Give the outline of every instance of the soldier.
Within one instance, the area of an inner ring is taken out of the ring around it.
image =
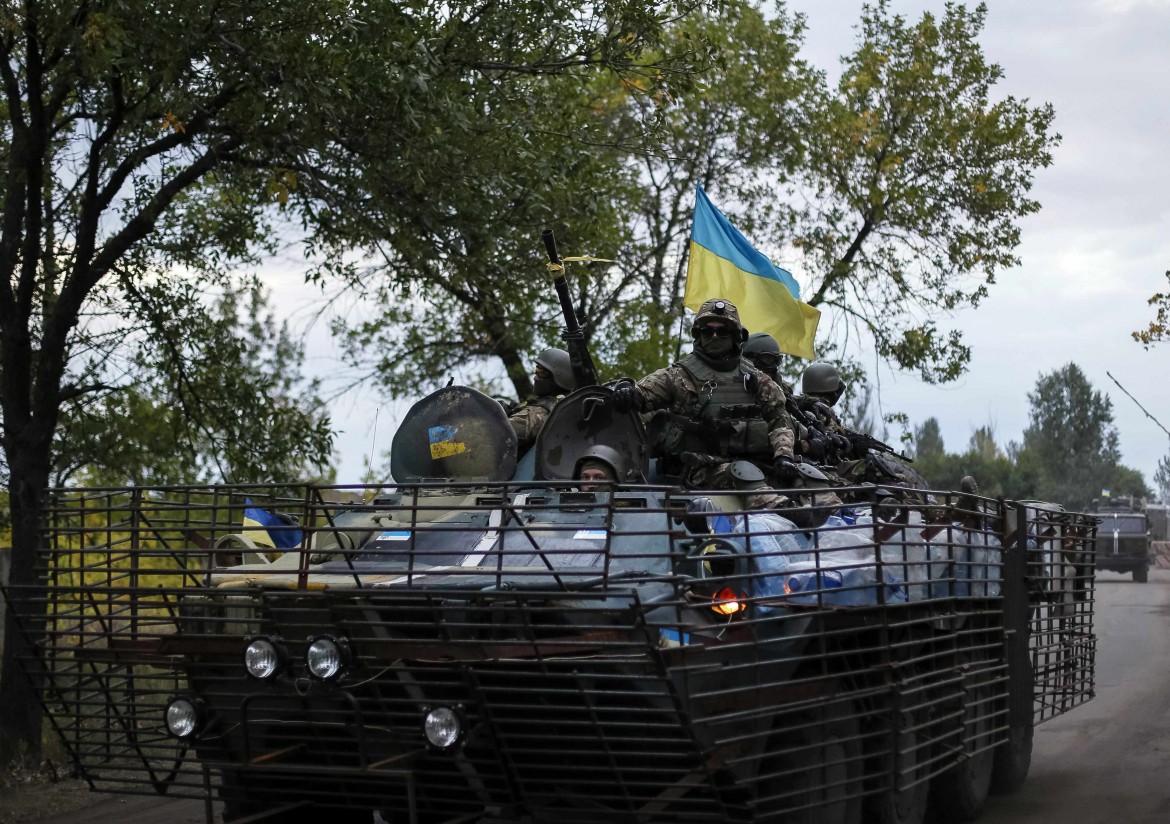
[[[725,299],[713,299],[702,304],[691,327],[695,349],[679,362],[651,374],[636,383],[625,378],[614,388],[614,404],[618,411],[657,412],[650,427],[658,430],[654,449],[661,457],[660,469],[664,474],[681,476],[686,485],[698,488],[729,488],[729,463],[739,457],[767,467],[783,480],[793,477],[793,426],[785,407],[784,392],[774,381],[741,358],[741,348],[747,336],[734,305]]]
[[[509,420],[518,438],[518,454],[522,454],[534,444],[539,433],[556,403],[576,388],[568,352],[553,347],[541,352],[537,357],[534,371],[533,394],[510,415]]]
[[[826,362],[816,362],[808,366],[802,375],[801,383],[802,389],[802,396],[814,398],[824,403],[831,409],[840,398],[846,387],[844,382],[835,366]]]
[[[787,395],[794,395],[794,386],[779,376],[778,370],[783,361],[782,354],[776,339],[767,333],[757,332],[750,334],[742,349],[742,356],[750,362],[760,371],[766,374],[782,387]]]
[[[829,452],[836,452],[840,458],[852,457],[853,447],[847,439],[849,431],[841,422],[833,408],[844,392],[845,384],[835,366],[826,362],[815,362],[806,368],[801,379],[802,394],[797,400],[798,406],[814,419],[820,433],[811,435],[809,452],[819,452],[822,457]]]
[[[621,478],[618,467],[623,466],[624,462],[617,450],[602,444],[598,444],[590,448],[576,463],[573,477],[581,482],[578,486],[581,491],[592,491],[598,489],[603,482],[618,482]]]

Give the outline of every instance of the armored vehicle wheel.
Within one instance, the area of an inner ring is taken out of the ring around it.
[[[991,791],[1000,794],[1014,793],[1025,781],[1029,772],[1033,745],[1033,725],[1010,728],[1008,742],[994,751],[994,761],[991,780]]]
[[[754,821],[790,824],[862,824],[862,781],[863,765],[858,720],[851,708],[838,705],[818,707],[799,714],[779,716],[768,744],[770,755],[762,761]]]
[[[902,723],[903,727],[897,736],[897,751],[893,754],[886,754],[880,759],[878,768],[882,774],[893,776],[894,787],[867,799],[867,822],[871,821],[877,824],[923,824],[927,813],[931,783],[928,777],[930,761],[929,736],[922,724],[922,713],[903,713]],[[914,781],[921,782],[909,786]]]
[[[1144,583],[1148,582],[1148,566],[1143,563],[1143,564],[1133,570],[1133,581],[1140,583]]]
[[[992,725],[990,714],[992,691],[988,686],[973,686],[967,690],[963,711],[963,751],[967,753],[952,767],[932,780],[930,792],[930,808],[937,820],[945,822],[969,822],[978,817],[984,806],[990,790],[995,754],[993,749],[971,752],[987,746]]]

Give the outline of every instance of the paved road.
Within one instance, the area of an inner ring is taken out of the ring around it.
[[[1096,628],[1098,639],[1096,696],[1091,702],[1036,729],[1034,755],[1028,781],[1014,796],[992,798],[980,821],[991,824],[1165,824],[1170,821],[1170,571],[1153,569],[1149,584],[1134,584],[1129,577],[1103,571],[1098,575]]]
[[[1170,821],[1170,571],[1152,570],[1149,584],[1135,584],[1127,577],[1107,572],[1099,575],[1097,594],[1097,696],[1093,701],[1037,728],[1031,774],[1023,789],[1010,796],[992,798],[980,821],[986,824],[1165,824]],[[121,824],[204,824],[204,811],[202,803],[154,798],[94,796],[94,804],[81,811],[39,819],[36,824],[85,824],[112,820]]]

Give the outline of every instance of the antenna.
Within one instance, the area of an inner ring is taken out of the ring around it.
[[[373,468],[373,460],[375,452],[378,425],[381,408],[379,405],[376,410],[375,419],[373,429],[373,435],[371,441],[371,447],[367,465],[367,474],[364,485],[368,488],[370,485]]]
[[[1135,397],[1130,393],[1125,388],[1112,374],[1106,371],[1107,376],[1136,404],[1140,410],[1170,437],[1170,431],[1139,403]]]

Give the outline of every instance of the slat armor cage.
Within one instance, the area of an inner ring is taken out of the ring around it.
[[[750,497],[643,486],[570,487],[528,482],[364,487],[200,487],[54,491],[47,514],[36,585],[7,592],[38,657],[22,662],[42,687],[43,703],[77,769],[96,790],[221,799],[230,817],[290,804],[383,813],[388,821],[508,820],[609,821],[799,821],[827,808],[847,822],[864,805],[900,800],[1007,760],[1033,727],[1091,699],[1094,685],[1094,518],[1055,507],[920,490],[847,489],[849,496],[817,495],[815,506],[763,509]]]

